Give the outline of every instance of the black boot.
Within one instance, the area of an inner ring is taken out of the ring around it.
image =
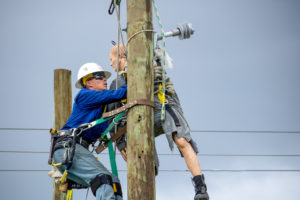
[[[194,177],[193,176],[193,180],[192,178],[194,185],[196,194],[195,195],[194,200],[209,200],[209,197],[207,191],[207,187],[205,183],[204,175],[198,175]]]

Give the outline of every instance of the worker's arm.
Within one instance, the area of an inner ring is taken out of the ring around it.
[[[87,89],[85,89],[85,88],[80,91],[75,99],[76,103],[80,106],[82,106],[86,108],[91,108],[98,107],[101,105],[102,105],[119,101],[127,97],[127,85],[125,85],[119,89],[115,90],[110,90],[98,91]]]
[[[121,153],[124,160],[127,160],[125,152],[126,152],[126,133],[116,140],[116,143],[117,147]],[[126,84],[125,80],[120,76],[118,76],[118,79],[114,79],[111,83],[109,89],[111,90],[122,87],[123,86]],[[115,103],[108,104],[107,111],[111,111],[118,108],[122,106],[123,105],[119,102]],[[116,129],[120,130],[120,128],[126,125],[126,116],[123,116],[119,122],[118,124],[118,128]],[[110,132],[111,138],[114,134],[115,136],[115,128],[112,128]],[[112,121],[113,120],[110,120],[110,124]]]

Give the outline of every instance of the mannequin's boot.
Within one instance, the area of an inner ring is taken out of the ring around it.
[[[193,178],[192,180],[194,185],[196,194],[195,195],[194,200],[209,200],[209,197],[207,191],[207,187],[205,183],[204,175],[202,174],[203,175],[198,175],[194,177]]]

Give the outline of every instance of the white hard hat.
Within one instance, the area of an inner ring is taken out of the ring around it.
[[[77,80],[75,84],[75,87],[81,89],[83,87],[81,81],[84,76],[85,78],[85,76],[95,72],[104,72],[106,79],[108,79],[111,75],[112,74],[108,71],[104,71],[102,67],[99,65],[95,63],[87,63],[83,65],[82,65],[79,70],[77,76]]]

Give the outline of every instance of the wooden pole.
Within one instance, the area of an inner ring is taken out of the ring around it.
[[[127,101],[131,102],[134,100],[142,99],[153,100],[153,32],[143,31],[144,30],[153,30],[152,19],[152,0],[127,0],[127,41],[129,41],[127,48],[128,50],[128,94]],[[153,126],[154,120],[153,113],[153,108],[145,105],[142,105],[133,107],[129,110],[127,118],[127,156],[128,196],[128,200],[155,200],[155,184],[154,161],[154,147]]]
[[[72,109],[72,97],[71,76],[71,71],[64,69],[57,69],[55,70],[54,71],[54,122],[54,127],[57,131],[58,130],[66,123],[71,113]],[[53,200],[65,200],[67,195],[59,190],[59,185],[54,182],[56,181],[53,181]]]

